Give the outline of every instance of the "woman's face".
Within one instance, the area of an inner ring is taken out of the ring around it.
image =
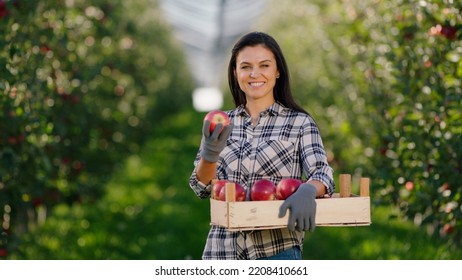
[[[247,102],[260,100],[265,101],[271,105],[274,101],[273,89],[276,83],[276,79],[279,77],[279,73],[274,55],[270,50],[261,45],[251,46],[243,48],[238,54],[236,58],[236,66],[235,75],[240,88],[246,94]]]

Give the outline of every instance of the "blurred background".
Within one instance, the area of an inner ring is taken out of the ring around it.
[[[366,227],[322,228],[306,235],[304,259],[461,259],[462,207],[462,110],[462,63],[462,5],[459,1],[359,0],[326,1],[316,0],[261,1],[229,0],[174,1],[130,0],[0,0],[0,259],[200,259],[209,227],[209,202],[196,197],[189,187],[188,181],[201,137],[202,118],[210,108],[233,109],[233,104],[227,86],[226,71],[229,49],[238,37],[251,30],[264,31],[274,36],[280,44],[288,61],[295,98],[314,116],[320,128],[336,180],[341,173],[352,173],[354,194],[360,177],[371,177],[372,224]]]

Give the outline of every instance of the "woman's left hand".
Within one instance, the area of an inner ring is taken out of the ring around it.
[[[315,228],[316,205],[316,201],[317,191],[316,187],[308,183],[302,183],[299,187],[295,193],[288,197],[280,207],[279,216],[281,218],[285,216],[288,208],[290,210],[288,224],[288,228],[292,231],[296,229],[300,231],[308,231],[313,232]]]

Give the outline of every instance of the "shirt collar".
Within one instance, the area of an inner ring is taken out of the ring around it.
[[[274,103],[264,111],[262,113],[263,115],[267,114],[271,116],[276,116],[282,113],[288,109],[283,105],[277,101]],[[236,110],[236,114],[242,116],[248,116],[248,114],[246,110],[245,109],[245,105],[239,105]]]
[[[241,104],[243,105],[238,106],[236,109],[236,115],[240,116],[244,116],[248,115],[245,109],[245,105]]]
[[[267,110],[269,114],[269,115],[276,116],[283,113],[287,108],[282,104],[280,102],[276,101],[273,105],[268,108]]]

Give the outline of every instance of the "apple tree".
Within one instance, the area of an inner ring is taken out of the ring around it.
[[[462,239],[462,196],[461,174],[462,168],[462,101],[462,40],[462,5],[458,1],[391,1],[378,3],[373,16],[365,19],[364,23],[374,32],[366,46],[369,51],[370,65],[367,74],[370,84],[370,100],[375,108],[375,121],[376,134],[380,135],[379,150],[375,159],[382,195],[398,205],[406,217],[423,226],[435,235],[447,237],[452,245],[460,248]]]
[[[395,204],[404,216],[435,235],[446,239],[451,246],[460,247],[462,230],[462,196],[461,175],[462,143],[461,104],[462,6],[460,1],[416,1],[412,0],[366,1],[352,0],[337,2],[293,0],[275,10],[263,20],[266,27],[277,37],[286,53],[292,72],[294,94],[314,116],[320,126],[331,163],[337,173],[346,172],[371,177],[373,190],[377,192],[372,201]]]
[[[20,236],[30,228],[42,224],[56,203],[91,203],[97,200],[104,191],[104,184],[110,177],[112,172],[128,154],[137,152],[144,141],[148,138],[157,119],[173,114],[187,104],[191,87],[191,82],[180,51],[174,44],[168,30],[153,2],[146,0],[133,1],[83,0],[66,1],[54,0],[27,1],[23,0],[0,0],[0,144],[0,253],[0,258],[20,243]],[[172,93],[177,98],[171,99]]]

